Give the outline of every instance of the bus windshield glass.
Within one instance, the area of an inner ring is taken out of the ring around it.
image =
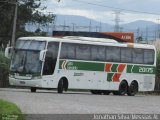
[[[37,41],[19,41],[21,40],[17,41],[15,49],[12,57],[11,66],[10,68],[11,72],[23,74],[25,75],[26,74],[31,74],[40,75],[41,73],[42,63],[43,62],[39,60],[39,57],[40,51],[45,49],[45,42]]]
[[[44,50],[45,46],[45,42],[41,41],[37,41],[25,40],[18,40],[16,43],[16,47],[14,48],[18,49],[29,50],[40,50],[38,51],[43,50]]]

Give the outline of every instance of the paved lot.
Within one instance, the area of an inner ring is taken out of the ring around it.
[[[132,97],[128,96],[124,96],[104,95],[93,95],[89,93],[77,92],[68,92],[63,94],[59,94],[55,91],[38,90],[37,93],[30,93],[30,90],[26,89],[14,89],[0,88],[0,99],[5,99],[13,102],[17,104],[21,109],[23,113],[28,114],[80,114],[107,113],[156,113],[160,113],[160,96],[148,96],[140,95]]]

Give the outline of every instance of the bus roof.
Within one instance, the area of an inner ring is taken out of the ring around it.
[[[55,41],[55,39],[63,40],[61,39],[66,40],[73,40],[71,41],[76,40],[82,41],[97,42],[107,42],[108,43],[109,42],[114,43],[118,43],[116,40],[104,38],[98,38],[88,37],[74,36],[64,36],[66,37],[59,38],[55,37],[57,38],[51,37],[22,37],[18,39],[21,40],[28,40],[43,41]]]
[[[51,37],[22,37],[17,40],[27,40],[42,41],[49,41],[47,42],[54,41],[66,42],[75,43],[80,43],[89,44],[104,45],[108,45],[106,44],[113,46],[126,47],[141,48],[151,49],[155,49],[155,46],[146,44],[132,43],[120,43],[112,39],[102,38],[85,37],[78,36],[68,36],[60,38],[55,37],[57,38]]]
[[[110,43],[118,43],[116,40],[104,38],[98,38],[88,37],[84,37],[78,36],[80,37],[74,36],[65,36],[67,37],[63,37],[63,39],[75,40],[84,41],[93,42],[97,42]]]

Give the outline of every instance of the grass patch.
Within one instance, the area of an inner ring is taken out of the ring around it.
[[[24,120],[24,118],[21,111],[18,107],[16,107],[18,106],[13,103],[0,99],[0,120],[3,119],[1,120],[6,119],[4,120],[8,119],[9,120],[9,119],[18,120]]]

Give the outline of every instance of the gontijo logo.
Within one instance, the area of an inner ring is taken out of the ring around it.
[[[65,69],[70,70],[78,70],[78,67],[74,65],[74,63],[73,62],[69,62],[66,60],[64,60],[61,66],[61,68],[67,70]]]

